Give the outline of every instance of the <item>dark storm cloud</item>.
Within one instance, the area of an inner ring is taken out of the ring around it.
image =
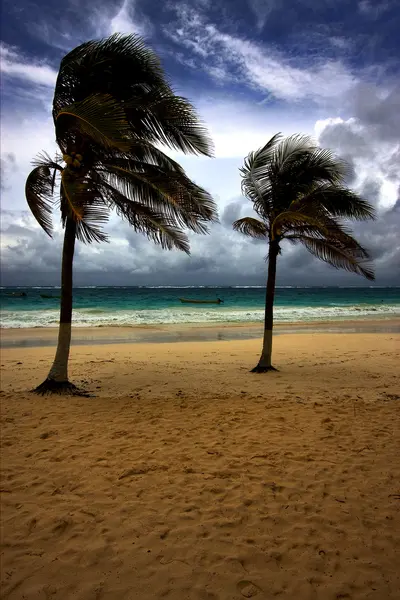
[[[225,206],[221,214],[220,218],[221,224],[231,230],[233,222],[245,216],[256,216],[253,212],[251,202],[241,196],[239,200],[234,200]]]
[[[361,196],[370,202],[374,205],[378,204],[379,195],[381,187],[381,181],[373,177],[373,175],[368,175],[362,184],[359,191]]]
[[[240,218],[242,211],[242,206],[243,202],[239,200],[240,201],[234,201],[228,204],[224,209],[222,213],[220,218],[221,222],[224,226],[231,227],[233,222]]]
[[[357,191],[378,208],[377,221],[355,224],[355,231],[362,244],[369,249],[375,264],[377,275],[398,285],[400,281],[400,219],[399,200],[400,178],[400,121],[398,117],[400,102],[400,86],[396,84],[386,91],[364,85],[357,86],[351,99],[353,119],[339,123],[331,122],[322,132],[319,139],[321,145],[330,147],[343,157],[352,156],[358,181]],[[387,183],[392,184],[389,189]]]
[[[192,253],[190,257],[176,251],[168,252],[156,247],[143,236],[133,233],[125,223],[113,222],[110,228],[112,243],[86,247],[77,242],[74,272],[74,285],[261,285],[265,283],[266,275],[265,257],[268,249],[260,242],[256,245],[228,227],[214,224],[208,237],[191,235]],[[59,285],[62,238],[58,233],[52,241],[24,215],[25,225],[6,223],[3,229],[2,274],[2,285]],[[278,285],[363,285],[363,280],[352,275],[337,271],[318,261],[300,246],[283,245],[278,270]],[[387,212],[379,223],[373,237],[359,226],[355,229],[361,242],[370,247],[379,267],[379,285],[400,284],[399,264],[396,260],[395,246],[396,228],[393,218],[400,216],[398,207]],[[14,241],[8,244],[8,236],[12,237]]]
[[[350,160],[355,156],[359,158],[367,158],[372,156],[373,152],[370,141],[365,137],[366,132],[364,130],[358,131],[351,128],[348,124],[344,123],[335,123],[328,125],[320,136],[319,141],[321,146],[332,147],[345,159]]]
[[[400,87],[397,82],[390,90],[386,92],[365,84],[359,84],[351,95],[355,113],[360,120],[368,130],[380,139],[399,143],[400,137],[400,121],[398,117],[400,102]],[[373,143],[374,137],[369,142]]]

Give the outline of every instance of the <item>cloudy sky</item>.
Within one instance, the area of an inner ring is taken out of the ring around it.
[[[259,285],[265,283],[265,247],[232,232],[231,221],[250,212],[250,205],[240,194],[239,168],[248,152],[262,146],[275,132],[309,134],[347,159],[354,169],[349,184],[377,207],[379,218],[375,223],[356,224],[355,231],[374,256],[378,285],[400,285],[400,75],[399,50],[400,5],[397,0],[192,0],[177,2],[170,0],[85,1],[67,0],[61,4],[52,0],[3,1],[1,59],[2,93],[1,157],[1,239],[2,285],[58,285],[62,236],[60,228],[51,241],[27,213],[23,187],[33,157],[42,150],[52,153],[55,149],[51,111],[52,93],[61,56],[82,42],[116,32],[141,34],[159,54],[176,91],[192,100],[211,133],[215,144],[215,159],[177,156],[191,177],[211,192],[219,205],[221,224],[213,226],[209,236],[191,235],[192,256],[160,250],[115,217],[109,221],[110,244],[76,247],[75,285]],[[297,247],[284,247],[279,263],[279,285],[364,285],[362,278],[332,269]]]

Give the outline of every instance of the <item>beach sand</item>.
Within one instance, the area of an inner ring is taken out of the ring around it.
[[[2,599],[16,600],[154,600],[240,600],[244,598],[296,600],[400,599],[400,385],[397,373],[400,338],[398,334],[302,333],[275,337],[275,364],[281,371],[262,375],[248,373],[258,360],[260,340],[147,344],[82,345],[71,348],[70,379],[91,391],[95,397],[38,397],[26,391],[46,378],[54,347],[2,349],[1,438]]]

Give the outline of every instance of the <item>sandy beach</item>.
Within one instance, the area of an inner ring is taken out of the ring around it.
[[[295,600],[398,600],[400,596],[400,383],[398,375],[399,333],[324,333],[278,334],[274,340],[276,373],[257,375],[248,372],[257,362],[261,340],[73,345],[70,364],[70,379],[90,391],[91,397],[38,397],[27,391],[45,378],[54,353],[54,347],[2,348],[1,353],[1,598],[12,600],[155,600],[241,600],[245,598]]]

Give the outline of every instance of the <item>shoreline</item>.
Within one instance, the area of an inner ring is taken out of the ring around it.
[[[71,345],[90,345],[142,343],[164,343],[214,341],[250,340],[262,337],[263,323],[227,323],[197,324],[151,325],[76,327],[72,326],[72,340]],[[274,328],[274,335],[322,333],[400,333],[400,318],[382,319],[363,319],[275,323]],[[57,342],[58,327],[38,327],[34,328],[5,328],[0,330],[0,347],[4,349],[8,348],[41,347],[55,346]]]

